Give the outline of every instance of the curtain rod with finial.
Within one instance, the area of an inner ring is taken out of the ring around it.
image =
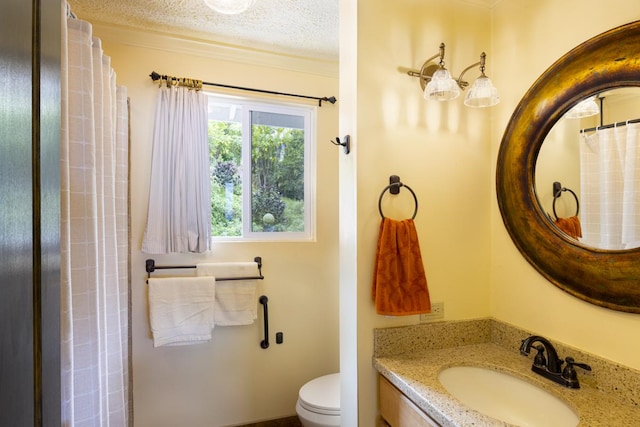
[[[322,106],[322,102],[328,102],[332,104],[335,104],[337,100],[335,96],[327,97],[317,97],[295,94],[280,92],[237,86],[215,83],[201,81],[201,85],[214,86],[239,90],[257,92],[261,93],[285,96],[294,97],[317,100],[320,107]],[[162,80],[181,80],[174,77],[170,77],[166,75],[161,75],[154,71],[149,75],[153,81]],[[191,79],[186,79],[189,80],[196,81]]]

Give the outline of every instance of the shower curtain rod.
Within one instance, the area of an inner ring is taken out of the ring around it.
[[[582,129],[581,132],[588,132],[611,128],[619,126],[624,126],[628,124],[635,123],[640,123],[640,119],[632,119],[634,120],[620,121],[622,122],[613,123],[585,129]]]
[[[256,92],[261,93],[285,96],[294,97],[317,100],[320,107],[321,107],[323,101],[335,104],[337,100],[335,96],[327,97],[317,97],[295,94],[274,91],[229,85],[217,83],[206,82],[202,81],[201,84],[203,85],[220,87],[239,90]],[[166,75],[161,75],[154,71],[149,75],[153,81],[162,80],[168,80],[169,78],[173,80],[181,80],[175,77],[169,77]]]

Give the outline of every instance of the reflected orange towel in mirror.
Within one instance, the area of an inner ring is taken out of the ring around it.
[[[430,298],[415,225],[412,219],[398,221],[384,217],[380,225],[375,264],[372,291],[372,296],[375,303],[377,313],[384,315],[408,315],[426,313],[431,311]]]
[[[568,218],[557,218],[555,222],[556,226],[562,230],[566,234],[576,239],[582,237],[581,226],[578,216],[573,216]]]

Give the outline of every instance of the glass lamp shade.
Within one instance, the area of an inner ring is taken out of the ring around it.
[[[424,98],[439,101],[446,101],[454,99],[458,97],[460,93],[459,87],[456,81],[451,76],[448,70],[444,68],[440,68],[433,73],[430,81],[427,84],[424,90]]]
[[[593,96],[580,102],[573,107],[566,113],[565,118],[575,119],[593,116],[599,114],[599,108]]]
[[[489,78],[484,75],[482,75],[476,79],[471,87],[465,97],[464,103],[466,106],[479,108],[490,107],[499,103],[499,96],[497,90]]]
[[[208,7],[217,12],[222,14],[233,15],[243,13],[254,5],[256,0],[204,0],[204,2]]]

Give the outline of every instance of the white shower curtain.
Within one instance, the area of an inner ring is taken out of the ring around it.
[[[151,167],[151,178],[147,222],[141,251],[147,253],[202,252],[210,250],[211,224],[211,207],[207,112],[207,97],[201,91],[169,83],[168,87],[161,85],[158,90],[153,139],[153,149]],[[169,82],[178,82],[169,78]]]
[[[126,88],[116,85],[116,78],[108,57],[103,54],[100,40],[92,37],[91,24],[80,20],[67,18],[67,28],[63,24],[61,183],[61,256],[62,306],[61,320],[62,362],[62,425],[66,427],[102,426],[124,427],[129,424],[128,316],[128,112]]]
[[[583,235],[582,242],[588,245],[604,249],[625,249],[640,246],[640,169],[640,130],[640,124],[629,123],[625,126],[618,126],[606,129],[601,129],[590,135],[585,135],[580,147],[581,165],[581,213],[580,217]]]

